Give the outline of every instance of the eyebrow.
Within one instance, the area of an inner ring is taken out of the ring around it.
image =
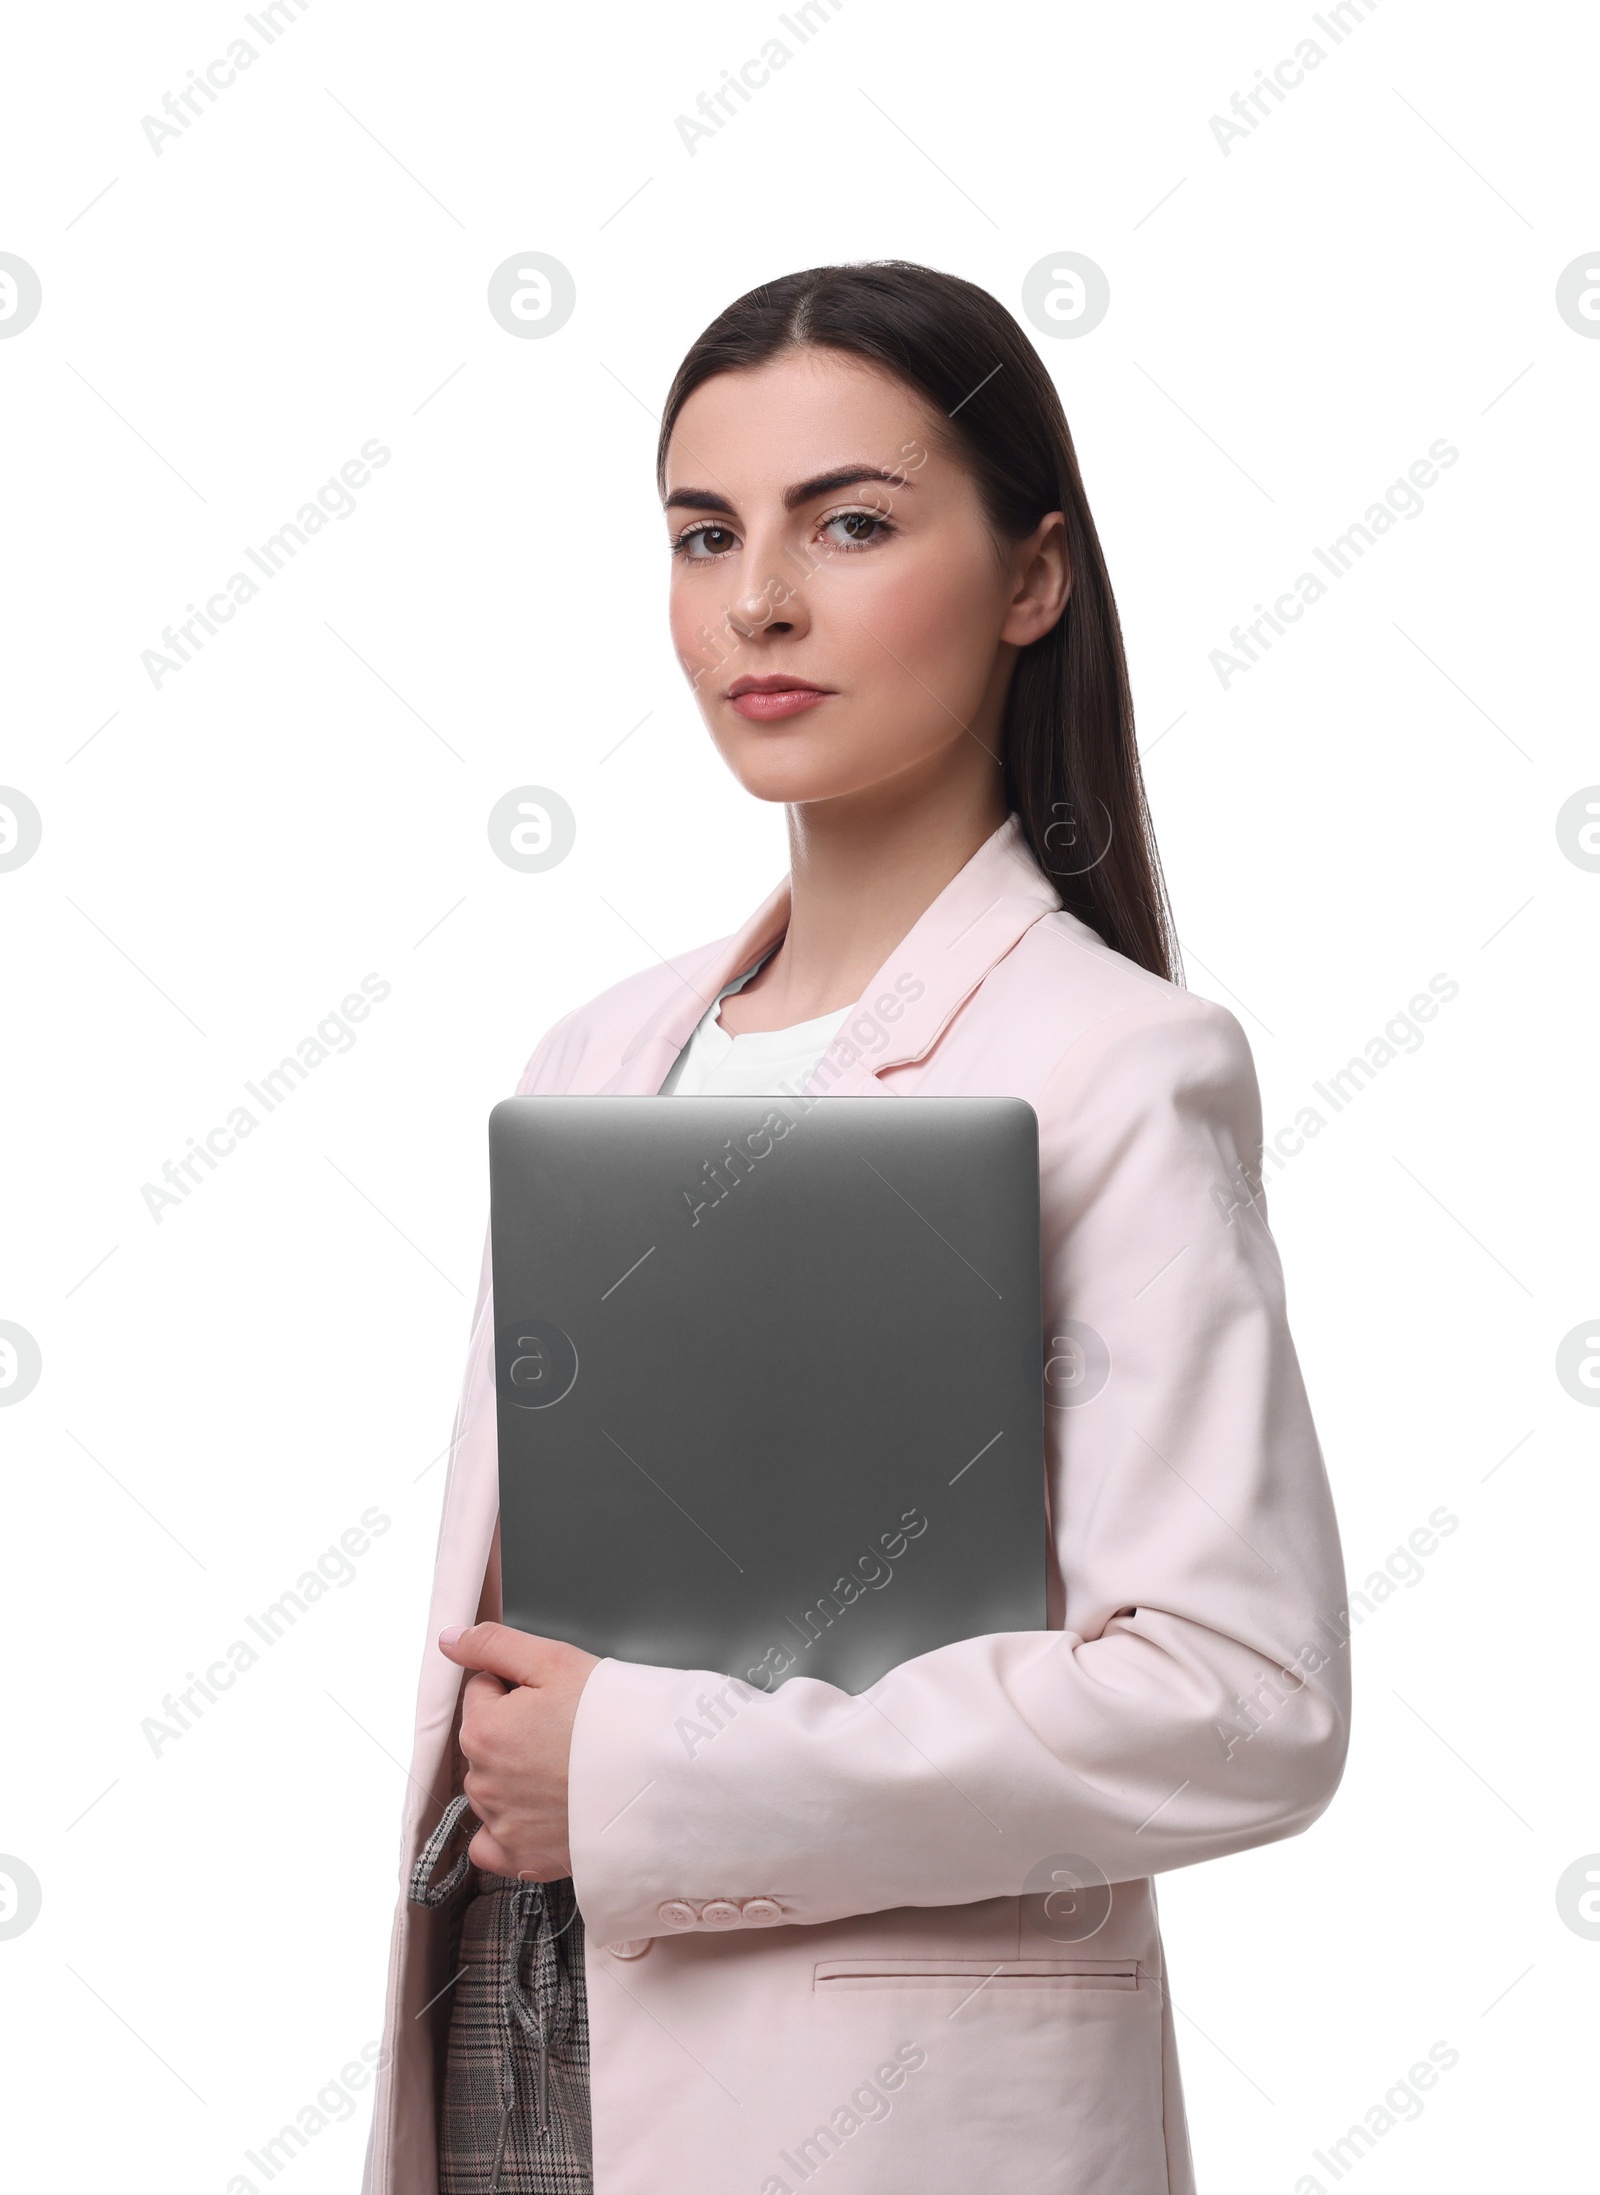
[[[845,487],[868,481],[878,481],[906,487],[914,485],[902,471],[865,464],[848,464],[793,485],[783,491],[784,508],[789,511]],[[664,498],[663,508],[685,507],[735,516],[734,506],[726,497],[712,490],[688,487],[675,490]]]

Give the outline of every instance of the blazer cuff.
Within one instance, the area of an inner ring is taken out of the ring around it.
[[[582,1693],[573,1732],[569,1773],[569,1842],[575,1893],[588,1936],[601,1945],[685,1932],[755,1928],[815,1918],[800,1911],[792,1888],[755,1878],[761,1848],[771,1851],[770,1835],[734,1836],[706,1839],[711,1823],[734,1828],[743,1811],[716,1773],[716,1740],[741,1716],[771,1712],[772,1697],[720,1672],[680,1670],[605,1658],[592,1670]]]

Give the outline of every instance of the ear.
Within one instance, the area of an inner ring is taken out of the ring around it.
[[[1022,648],[1053,630],[1064,611],[1071,592],[1072,572],[1066,547],[1064,514],[1058,510],[1043,518],[1029,536],[1016,545],[1012,565],[1014,589],[998,639]]]

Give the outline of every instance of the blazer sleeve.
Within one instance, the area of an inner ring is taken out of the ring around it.
[[[965,1903],[1035,1889],[1043,1862],[1081,1854],[1110,1881],[1135,1879],[1299,1833],[1329,1804],[1346,1760],[1350,1698],[1344,1570],[1330,1492],[1286,1318],[1281,1268],[1251,1162],[1261,1148],[1259,1091],[1247,1040],[1231,1013],[1187,993],[1156,986],[1072,1043],[1035,1102],[1040,1121],[1049,1485],[1057,1566],[1049,1630],[974,1637],[903,1663],[860,1697],[803,1677],[761,1694],[716,1675],[602,1660],[582,1693],[571,1755],[572,1874],[585,1923],[600,1943],[668,1932],[671,1901],[758,1900],[761,1919],[813,1924],[899,1906]]]

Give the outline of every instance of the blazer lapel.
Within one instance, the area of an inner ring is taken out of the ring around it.
[[[670,964],[677,979],[665,1001],[645,1021],[624,1048],[618,1067],[596,1094],[656,1094],[681,1050],[724,985],[744,970],[783,934],[789,919],[790,883],[786,875],[734,936],[686,958],[686,965]]]
[[[804,1089],[809,1094],[873,1094],[882,1069],[922,1059],[967,998],[1033,923],[1062,905],[1059,895],[1031,854],[1019,819],[1013,812],[956,874],[865,986],[857,1011],[841,1028]],[[675,980],[669,994],[627,1042],[616,1069],[595,1094],[655,1094],[718,992],[782,936],[790,915],[790,882],[786,875],[734,936],[671,965]]]
[[[1017,815],[1013,812],[948,884],[863,989],[857,1011],[843,1025],[804,1088],[807,1094],[871,1094],[882,1091],[877,1078],[885,1068],[921,1060],[975,989],[1033,923],[1062,906],[1061,898],[1034,858]]]

